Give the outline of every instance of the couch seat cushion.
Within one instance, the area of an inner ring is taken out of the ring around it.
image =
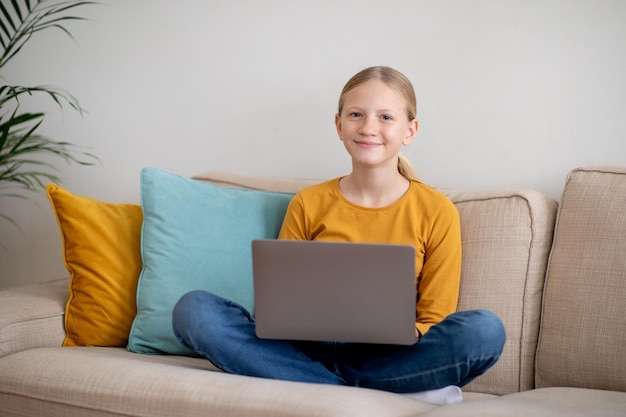
[[[622,392],[574,388],[558,388],[554,387],[532,390],[489,399],[467,402],[456,405],[442,407],[420,415],[426,417],[527,417],[588,417],[592,416],[613,417],[623,417],[626,413],[626,393]]]
[[[97,416],[144,416],[148,417],[241,416],[312,416],[339,417],[356,416],[360,417],[413,416],[436,407],[392,393],[359,388],[280,381],[231,375],[219,372],[206,360],[187,357],[134,354],[122,348],[59,347],[24,351],[0,359],[0,402],[4,417],[44,415],[48,417]]]

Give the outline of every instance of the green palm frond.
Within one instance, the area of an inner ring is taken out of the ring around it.
[[[97,159],[96,155],[79,151],[77,147],[71,143],[62,141],[56,141],[34,133],[43,120],[44,113],[30,113],[18,114],[14,113],[4,122],[0,116],[0,186],[16,186],[31,191],[45,188],[46,182],[59,182],[59,178],[54,173],[55,168],[53,164],[41,158],[51,156],[82,165],[92,165]],[[3,196],[16,196],[4,193]]]
[[[2,51],[0,58],[0,69],[12,58],[16,55],[35,33],[48,29],[55,28],[65,33],[72,39],[73,35],[62,25],[68,21],[85,20],[85,18],[71,14],[78,7],[97,3],[89,1],[72,1],[50,2],[49,0],[23,1],[11,0],[10,5],[0,1],[0,44]]]
[[[63,89],[44,85],[32,87],[0,85],[0,198],[26,198],[15,189],[30,191],[43,190],[48,182],[61,182],[56,173],[55,161],[61,160],[67,163],[76,163],[82,165],[93,165],[99,158],[66,141],[58,141],[35,133],[44,120],[45,114],[41,112],[20,112],[21,100],[36,94],[46,96],[62,108],[67,105],[82,115],[86,112],[75,97]],[[86,19],[75,14],[77,7],[98,4],[92,1],[60,0],[0,0],[0,70],[18,53],[35,34],[48,29],[57,29],[74,38],[63,24]],[[18,227],[6,214],[0,213],[0,220],[6,220]]]
[[[0,86],[0,108],[5,105],[13,101],[17,104],[19,104],[19,98],[23,95],[31,96],[34,94],[41,93],[50,97],[59,107],[63,107],[64,103],[68,105],[75,110],[79,112],[82,116],[86,111],[80,104],[77,98],[66,91],[56,87],[50,86],[37,86],[33,87],[15,86]]]

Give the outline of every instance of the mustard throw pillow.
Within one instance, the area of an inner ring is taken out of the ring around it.
[[[65,318],[66,337],[63,346],[126,346],[131,325],[136,314],[136,289],[142,265],[140,250],[141,230],[143,217],[140,205],[108,203],[85,197],[75,195],[55,184],[48,184],[47,194],[57,218],[62,237],[64,262],[70,274],[69,299],[66,305]]]

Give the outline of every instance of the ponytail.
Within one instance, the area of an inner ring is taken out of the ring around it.
[[[409,181],[414,180],[418,181],[417,175],[412,165],[406,156],[400,153],[398,160],[398,169],[399,173]]]

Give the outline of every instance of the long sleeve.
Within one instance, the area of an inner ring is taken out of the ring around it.
[[[448,315],[456,311],[459,293],[462,251],[461,246],[460,222],[458,212],[452,203],[444,202],[438,215],[432,225],[432,231],[426,243],[423,266],[417,282],[417,302],[416,309],[417,313],[416,326],[423,336],[432,326],[440,322]]]

